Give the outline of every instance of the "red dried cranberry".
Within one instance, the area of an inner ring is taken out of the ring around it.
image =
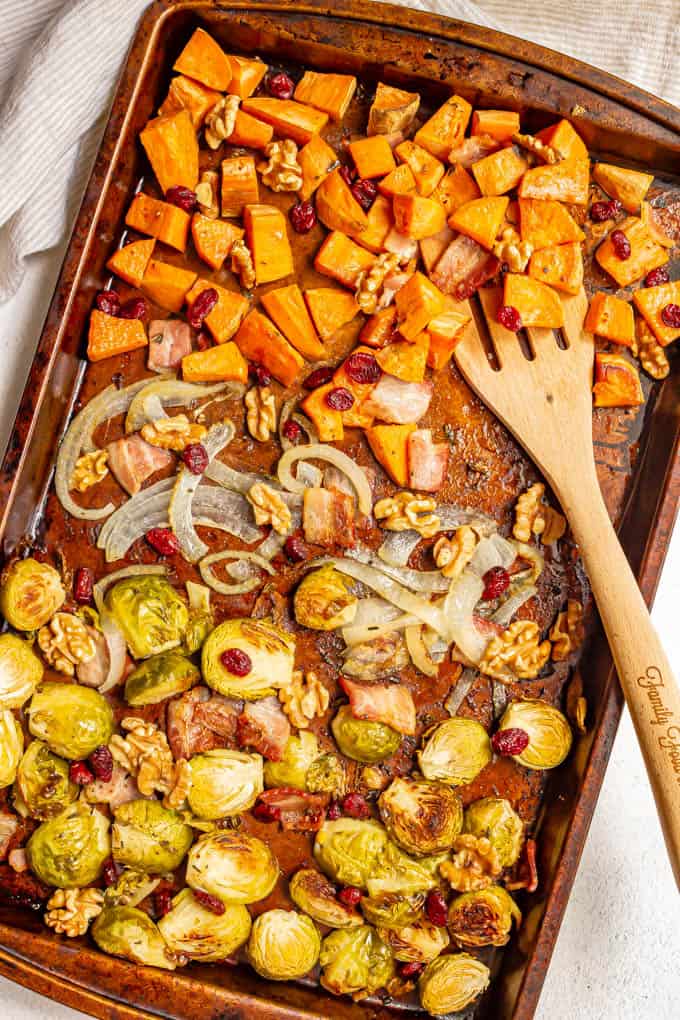
[[[344,369],[349,378],[356,383],[367,384],[371,384],[377,382],[382,375],[382,371],[375,357],[371,354],[366,352],[359,351],[352,354],[344,363]]]
[[[175,534],[168,528],[152,528],[146,534],[146,540],[158,553],[165,556],[172,555],[178,552],[180,548],[179,542]]]
[[[607,201],[600,201],[596,202],[591,206],[590,213],[590,219],[594,222],[602,222],[616,217],[621,212],[621,203],[615,199]]]
[[[93,782],[95,777],[86,764],[82,761],[72,762],[69,768],[69,777],[72,783],[82,786],[86,786]]]
[[[482,598],[487,601],[500,597],[508,588],[510,584],[510,576],[507,570],[501,566],[497,566],[489,569],[483,576],[484,588]]]
[[[447,917],[448,911],[446,899],[441,891],[434,889],[428,893],[425,904],[425,911],[430,922],[436,926],[445,927],[447,924]]]
[[[630,258],[631,254],[631,246],[629,241],[624,232],[619,229],[615,229],[610,235],[612,246],[617,257],[621,260],[626,260]]]
[[[190,214],[194,212],[197,204],[197,198],[195,192],[187,187],[178,185],[172,187],[166,192],[165,199],[168,202],[180,208]]]
[[[225,913],[226,906],[219,898],[201,890],[193,890],[194,898],[207,910],[216,915],[221,915]]]
[[[155,892],[154,897],[154,911],[157,918],[165,916],[172,909],[172,892],[168,889],[162,889]]]
[[[501,756],[515,756],[520,754],[526,749],[529,744],[529,736],[527,732],[520,728],[507,728],[509,729],[498,730],[493,736],[491,741],[494,751]]]
[[[665,267],[661,266],[652,270],[646,275],[644,283],[646,287],[653,287],[669,283],[670,279],[669,273]]]
[[[113,772],[113,767],[114,763],[112,754],[107,745],[100,745],[93,751],[88,760],[91,769],[97,780],[107,783],[111,780]]]
[[[419,976],[424,969],[425,964],[415,961],[400,964],[399,971],[400,976],[405,979],[415,978]]]
[[[266,83],[267,90],[270,95],[278,99],[282,99],[287,100],[292,98],[295,87],[293,80],[284,72],[281,72],[268,76]]]
[[[377,195],[377,184],[373,181],[369,179],[360,179],[351,184],[351,190],[355,199],[364,211],[368,211],[371,207]]]
[[[342,807],[339,801],[333,801],[330,805],[327,812],[327,819],[331,821],[339,819],[342,815]]]
[[[312,230],[317,221],[316,211],[311,201],[306,200],[298,202],[292,206],[289,212],[289,218],[294,230],[300,234],[305,234]]]
[[[255,384],[262,387],[270,385],[272,381],[272,377],[270,373],[262,364],[256,363],[251,363],[248,370],[250,377]]]
[[[301,438],[303,434],[303,431],[300,425],[296,421],[289,419],[283,424],[282,431],[283,436],[291,442],[295,442]]]
[[[680,328],[680,305],[673,303],[669,303],[661,310],[661,318],[664,324],[670,328]]]
[[[347,411],[352,407],[355,401],[354,396],[345,387],[337,387],[327,393],[325,397],[325,402],[329,408],[338,411]]]
[[[339,173],[347,185],[351,187],[353,183],[356,176],[356,172],[346,165],[342,165],[339,169]]]
[[[252,809],[252,814],[260,821],[269,823],[268,822],[278,821],[281,815],[281,809],[277,806],[263,802],[258,802]]]
[[[126,319],[137,319],[142,320],[148,315],[148,307],[146,301],[142,298],[136,298],[128,301],[119,308],[118,317]]]
[[[508,305],[504,305],[499,308],[497,315],[498,322],[507,329],[516,333],[522,328],[522,320],[519,312],[515,307]]]
[[[120,299],[118,294],[115,290],[107,289],[96,294],[95,303],[97,309],[106,314],[117,317],[120,309]]]
[[[75,601],[79,604],[85,605],[91,602],[93,592],[94,578],[92,571],[86,567],[81,567],[76,570],[73,588]]]
[[[104,863],[102,871],[102,875],[105,886],[108,887],[112,886],[117,881],[119,872],[116,864],[112,858],[108,858]]]
[[[187,320],[192,328],[198,330],[202,328],[204,320],[210,313],[217,303],[219,299],[218,291],[211,287],[202,291],[196,298],[192,304],[187,314]]]
[[[205,330],[201,329],[197,334],[195,343],[197,350],[202,351],[207,350],[213,346],[213,341],[210,335]]]
[[[236,648],[229,648],[222,653],[219,659],[226,670],[236,676],[243,677],[249,674],[252,669],[252,661],[249,655],[240,649]]]
[[[334,374],[334,369],[329,366],[322,366],[311,372],[305,379],[303,383],[304,388],[308,390],[313,390],[330,382]]]
[[[337,894],[337,899],[347,907],[354,907],[359,903],[362,897],[362,892],[360,888],[351,886],[344,886]]]
[[[311,557],[311,551],[302,539],[297,536],[289,536],[284,543],[284,551],[287,557],[293,562],[303,562]]]
[[[367,818],[370,814],[370,809],[366,798],[361,794],[354,792],[346,795],[342,802],[342,807],[344,814],[357,819]]]
[[[208,465],[209,461],[208,453],[203,445],[199,443],[187,444],[182,454],[183,462],[191,473],[198,475],[203,473]]]

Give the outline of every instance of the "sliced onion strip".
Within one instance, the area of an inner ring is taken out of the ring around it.
[[[416,625],[406,627],[405,632],[405,638],[406,646],[414,666],[424,675],[430,677],[436,677],[438,674],[438,665],[432,661],[424,644],[422,635],[423,627],[421,623]]]
[[[504,603],[494,612],[490,618],[494,622],[506,627],[510,623],[517,610],[537,593],[537,588],[532,585],[524,587],[508,597]]]
[[[125,422],[125,430],[127,434],[141,430],[143,425],[157,417],[160,408],[161,416],[165,416],[162,408],[188,405],[194,401],[224,390],[230,385],[224,382],[209,385],[182,381],[174,377],[151,380],[145,380],[146,384],[130,403]]]
[[[201,576],[207,585],[220,594],[231,595],[245,594],[260,586],[262,582],[257,576],[232,584],[219,580],[214,574],[211,568],[212,564],[228,559],[247,562],[253,564],[269,574],[275,574],[274,569],[269,562],[256,553],[237,550],[227,550],[204,556],[198,565]]]
[[[109,665],[106,678],[98,691],[103,694],[114,688],[122,680],[125,669],[127,648],[125,638],[114,617],[102,607],[99,622],[106,642],[109,659]]]
[[[484,584],[479,577],[466,569],[458,578],[453,581],[442,608],[442,613],[446,621],[446,637],[450,642],[454,642],[466,658],[476,663],[481,660],[489,640],[476,629],[473,620],[473,612],[482,595]]]
[[[357,494],[358,508],[363,515],[370,515],[372,507],[372,494],[365,472],[343,452],[327,444],[320,443],[294,447],[285,451],[278,463],[277,471],[279,480],[285,489],[298,494],[304,493],[305,485],[293,476],[290,468],[299,460],[317,459],[327,461],[345,473],[352,483]]]
[[[192,505],[196,491],[203,478],[203,474],[194,474],[185,466],[178,473],[168,506],[168,516],[171,527],[178,540],[182,554],[189,562],[194,563],[203,558],[208,552],[208,547],[200,538],[196,532],[192,517]],[[232,440],[236,428],[228,421],[212,426],[202,442],[210,461]]]

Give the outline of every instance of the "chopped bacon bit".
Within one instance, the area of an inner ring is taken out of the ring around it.
[[[107,447],[109,468],[121,487],[131,495],[135,495],[150,476],[172,464],[174,460],[172,454],[148,443],[137,433],[109,443]]]
[[[538,887],[538,876],[536,858],[537,845],[534,839],[528,838],[525,842],[517,867],[515,880],[506,882],[506,889],[511,890],[526,889],[527,892],[532,893],[536,891]]]
[[[448,443],[436,443],[432,441],[432,429],[417,429],[408,437],[409,488],[429,492],[437,492],[444,483],[448,466],[450,448]]]
[[[253,747],[265,757],[274,761],[280,761],[283,757],[285,746],[290,735],[290,724],[276,696],[270,696],[254,702],[247,702],[237,721],[237,738],[240,746]]]
[[[313,544],[331,547],[335,546],[350,547],[355,543],[354,517],[355,509],[353,497],[337,490],[318,487],[310,487],[305,490],[303,505],[303,526],[306,541]]]
[[[372,416],[387,424],[412,424],[417,422],[428,410],[433,394],[433,384],[429,381],[418,383],[404,381],[384,373],[380,380],[362,404],[362,413]]]
[[[233,701],[219,694],[213,694],[205,687],[196,687],[170,702],[167,709],[167,734],[169,743],[175,759],[189,758],[198,753],[222,747],[234,742],[236,736],[237,722],[241,709],[241,702]]]
[[[188,324],[179,319],[168,319],[164,320],[152,320],[148,326],[149,342],[147,367],[153,371],[160,371],[170,368],[177,368],[181,363],[183,357],[191,353],[192,349],[192,333]]]
[[[359,684],[342,675],[339,682],[350,700],[350,708],[355,718],[384,723],[400,733],[412,736],[416,731],[416,718],[415,705],[410,690],[402,684]]]
[[[448,246],[439,259],[431,275],[432,282],[443,292],[453,296],[458,300],[462,300],[472,295],[486,280],[491,278],[498,271],[498,259],[472,239],[464,235],[458,235]]]
[[[279,821],[284,830],[299,831],[318,831],[325,820],[328,803],[328,796],[323,794],[314,794],[287,787],[282,787],[266,790],[260,797],[256,807],[261,807],[271,813],[271,817]]]

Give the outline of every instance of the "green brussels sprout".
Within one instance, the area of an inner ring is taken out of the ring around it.
[[[336,755],[332,753],[325,753],[316,758],[309,766],[306,777],[306,788],[309,793],[328,793],[338,799],[346,793],[347,780],[346,771],[342,760]]]
[[[107,887],[104,893],[104,907],[121,906],[135,907],[154,891],[160,883],[161,879],[159,876],[151,876],[133,869],[124,869],[113,884]]]
[[[487,989],[490,979],[490,969],[483,963],[467,953],[457,953],[438,957],[428,965],[418,981],[419,994],[422,1007],[431,1015],[442,1016],[462,1010],[476,1000]]]
[[[323,941],[319,961],[322,968],[321,983],[326,989],[337,995],[349,994],[356,998],[370,995],[388,984],[395,975],[394,959],[390,949],[373,928],[366,924],[356,928],[332,931]]]
[[[128,705],[135,707],[158,703],[168,698],[182,693],[188,690],[200,681],[200,672],[192,662],[176,650],[170,650],[150,657],[143,662],[126,678],[124,698]]]
[[[222,914],[218,915],[202,906],[189,888],[185,888],[172,900],[172,909],[158,921],[158,927],[166,943],[173,953],[201,962],[221,961],[235,952],[246,942],[251,930],[251,918],[246,906],[238,904],[227,904]]]
[[[502,798],[487,797],[473,802],[466,809],[464,819],[464,831],[478,837],[488,838],[497,853],[502,868],[510,867],[518,860],[524,839],[524,825],[508,801]]]
[[[426,897],[424,893],[418,893],[407,897],[392,893],[386,893],[373,897],[363,897],[361,901],[361,909],[366,921],[380,928],[400,928],[417,923],[423,916],[423,909]]]
[[[195,610],[189,610],[189,617],[182,645],[185,650],[190,654],[194,654],[200,650],[211,632],[214,628],[214,618],[211,612],[206,612]]]
[[[283,758],[278,762],[267,760],[264,765],[264,782],[267,787],[292,787],[302,790],[306,790],[306,779],[309,767],[318,756],[318,744],[316,736],[308,730],[301,730],[298,734],[290,736],[285,745]]]
[[[328,565],[308,573],[299,584],[294,596],[294,609],[296,620],[300,625],[312,629],[326,631],[349,625],[356,615],[358,598],[350,592],[350,581],[332,566]]]
[[[242,832],[219,830],[201,836],[190,850],[186,872],[186,882],[191,887],[215,896],[225,903],[249,904],[264,899],[276,885],[279,873],[278,863],[269,847],[260,839]]]
[[[390,948],[396,960],[402,962],[414,962],[427,964],[436,958],[449,944],[449,936],[446,929],[433,924],[427,920],[421,919],[416,922],[401,928],[387,927],[378,927],[377,932],[383,940]]]
[[[71,760],[81,760],[87,758],[97,747],[107,744],[115,729],[114,717],[110,704],[98,691],[75,683],[44,682],[33,696],[27,711],[29,718],[29,730],[33,736],[45,742],[53,753]]]
[[[109,954],[122,957],[138,964],[158,967],[169,970],[175,970],[176,964],[157,926],[146,913],[136,908],[127,906],[115,906],[103,910],[95,921],[91,930],[94,939],[100,949]]]
[[[298,870],[289,881],[289,894],[294,903],[317,922],[333,928],[354,927],[363,924],[361,915],[353,908],[345,905],[337,899],[335,887],[319,871],[309,868]]]
[[[341,753],[347,757],[368,764],[372,764],[392,756],[401,745],[402,735],[384,723],[358,719],[352,713],[349,705],[343,705],[332,720],[331,727],[333,735]]]
[[[449,850],[456,836],[460,833],[463,821],[463,807],[459,796],[449,787],[442,783],[427,781],[412,781],[397,777],[379,798],[379,808],[382,820],[392,838],[403,850],[415,856],[434,854]]]
[[[338,883],[366,889],[369,877],[374,874],[383,855],[386,851],[390,841],[384,828],[378,823],[372,820],[366,821],[344,817],[333,821],[326,821],[317,833],[314,848],[314,855],[319,865],[326,875]]]
[[[10,786],[14,782],[19,764],[23,753],[24,743],[23,731],[19,722],[9,709],[0,710],[0,789]]]
[[[27,845],[27,853],[30,866],[39,879],[48,885],[63,888],[80,888],[90,885],[99,878],[104,863],[111,853],[108,819],[95,808],[80,801],[68,806],[56,816],[43,822],[32,835]]]
[[[115,810],[112,831],[112,854],[117,863],[151,874],[161,874],[175,870],[183,860],[193,840],[193,831],[176,811],[166,808],[160,802],[153,800],[137,799],[119,805]]]
[[[486,888],[457,896],[450,905],[448,915],[448,928],[455,942],[464,947],[504,946],[509,940],[513,919],[518,927],[521,922],[521,912],[508,892],[501,886],[493,885]]]
[[[545,770],[555,768],[563,762],[569,753],[572,742],[572,733],[569,723],[560,710],[540,700],[529,699],[513,701],[506,709],[500,721],[499,729],[521,728],[529,735],[529,745],[518,755],[513,756],[515,760],[527,768],[535,770]]]
[[[246,950],[249,961],[259,975],[270,980],[290,980],[303,977],[316,965],[320,953],[321,939],[313,920],[306,915],[292,910],[272,909],[258,916],[254,922]]]
[[[33,694],[43,676],[43,665],[26,641],[13,634],[5,633],[0,636],[0,709],[20,708]]]
[[[417,755],[421,771],[427,779],[440,780],[452,786],[460,786],[470,783],[492,759],[491,742],[483,726],[475,720],[467,718],[453,717],[437,725],[427,733],[423,748]]]
[[[405,853],[389,839],[387,846],[376,867],[368,877],[365,884],[371,897],[386,893],[391,893],[408,896],[434,888],[439,882],[439,867],[448,856],[443,854],[415,859]]]
[[[202,671],[205,682],[217,692],[229,697],[257,700],[276,693],[276,689],[289,686],[292,679],[295,643],[292,637],[265,620],[233,619],[224,622],[212,631],[202,647]],[[251,668],[245,676],[239,676],[229,671],[222,660],[224,653],[232,649],[244,652],[250,660]]]
[[[22,814],[42,820],[52,817],[77,799],[80,791],[78,785],[69,780],[69,762],[52,753],[45,743],[33,739],[26,750],[19,764],[15,785],[15,804]]]
[[[168,581],[160,575],[137,575],[117,581],[106,594],[105,603],[124,635],[131,653],[135,659],[144,659],[180,645],[189,620],[189,611],[187,605]]]
[[[214,749],[190,758],[191,784],[188,801],[191,811],[200,818],[210,820],[236,815],[251,808],[263,790],[263,760],[261,755],[230,750]]]
[[[46,624],[64,603],[66,595],[59,573],[52,567],[30,557],[10,564],[4,572],[0,581],[0,612],[11,626],[17,630],[24,631],[36,630]]]

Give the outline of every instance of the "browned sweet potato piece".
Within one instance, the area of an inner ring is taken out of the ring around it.
[[[359,175],[362,178],[369,178],[382,177],[394,170],[396,165],[392,151],[385,137],[380,135],[357,139],[349,144],[349,150]]]
[[[407,382],[422,382],[424,378],[426,369],[430,342],[428,334],[424,332],[418,335],[414,342],[404,340],[392,342],[377,351],[375,357],[384,372]]]
[[[566,208],[557,201],[521,198],[518,203],[521,235],[522,240],[531,244],[534,250],[560,244],[583,240],[585,235]]]
[[[357,86],[357,78],[351,75],[328,73],[320,73],[308,70],[303,75],[296,87],[294,95],[295,99],[318,109],[326,113],[335,121],[340,121],[344,118]]]
[[[232,77],[232,71],[229,59],[215,40],[206,32],[202,28],[196,29],[174,65],[173,69],[191,78],[212,89],[223,92],[229,87]]]
[[[625,287],[642,278],[653,269],[665,264],[669,259],[668,251],[652,239],[647,229],[639,218],[630,217],[622,223],[617,225],[617,229],[622,230],[630,243],[631,253],[628,259],[621,259],[617,254],[610,235],[599,245],[595,254],[596,260],[617,283],[620,287]]]
[[[188,213],[174,204],[158,200],[139,191],[133,199],[125,218],[125,224],[140,233],[149,235],[174,248],[183,252],[186,248],[191,217]]]
[[[471,129],[471,135],[486,135],[501,141],[505,141],[509,139],[520,130],[520,114],[514,111],[504,110],[477,110],[472,114]]]
[[[545,248],[532,254],[528,267],[528,275],[569,294],[578,294],[583,284],[584,268],[580,245],[576,242],[569,243]]]
[[[333,375],[333,384],[348,391],[354,397],[354,403],[350,409],[341,412],[344,427],[356,427],[367,428],[373,424],[373,415],[365,413],[363,406],[370,395],[376,387],[376,383],[363,383],[355,381],[347,370],[346,362],[342,362]],[[369,347],[357,346],[352,353],[366,354],[372,356],[373,352]]]
[[[641,204],[654,180],[654,175],[616,166],[605,163],[596,163],[593,168],[593,179],[611,197],[618,200],[626,211],[630,213],[639,213]]]
[[[396,306],[392,304],[385,308],[375,313],[368,318],[361,331],[359,337],[360,343],[376,348],[383,347],[391,338],[395,330],[396,318]]]
[[[420,272],[416,272],[405,286],[398,291],[395,297],[399,333],[407,340],[415,341],[418,336],[428,325],[431,320],[441,313],[445,305],[445,297],[434,284]]]
[[[262,364],[284,387],[292,386],[297,380],[304,365],[304,359],[288,342],[272,322],[257,310],[253,310],[243,321],[235,337],[235,341],[244,356],[251,361]]]
[[[564,159],[570,160],[574,159],[583,160],[589,160],[589,153],[585,144],[569,121],[563,119],[555,124],[538,132],[536,136],[539,140],[557,150]]]
[[[243,383],[247,382],[248,376],[248,365],[236,344],[230,341],[213,347],[203,351],[195,351],[185,356],[182,360],[182,373],[184,380],[194,382],[202,382],[235,381]]]
[[[249,205],[245,208],[244,221],[248,245],[251,251],[258,285],[281,279],[293,273],[294,263],[286,226],[286,220],[282,212],[277,207],[266,205]]]
[[[491,250],[502,224],[510,200],[505,196],[492,196],[473,200],[458,208],[454,214],[449,217],[448,223],[451,228],[460,232],[473,239],[484,248]]]
[[[143,323],[138,319],[127,319],[115,317],[95,309],[91,313],[88,337],[88,346],[87,353],[89,360],[95,362],[117,355],[129,352],[147,345],[148,340]]]
[[[661,345],[666,347],[680,336],[680,327],[667,325],[662,318],[662,311],[669,304],[680,305],[680,279],[669,283],[653,287],[639,288],[633,295],[633,301]]]
[[[316,195],[316,208],[317,214],[322,223],[330,230],[337,230],[346,234],[353,235],[366,229],[368,225],[368,219],[366,213],[355,199],[349,187],[337,168],[327,176],[318,187]]]
[[[312,288],[303,293],[311,316],[317,331],[322,340],[328,340],[343,326],[349,322],[355,317],[359,310],[353,295],[345,291],[335,288]]]
[[[338,231],[332,231],[327,236],[317,253],[314,262],[314,266],[317,271],[336,280],[354,291],[360,273],[370,268],[375,260],[372,254],[345,235]]]
[[[448,363],[458,343],[463,337],[467,326],[471,319],[469,308],[466,304],[457,303],[447,296],[446,304],[443,311],[428,324],[428,334],[430,338],[430,343],[427,360],[429,367],[436,371],[443,369]]]
[[[446,224],[446,214],[443,206],[435,198],[428,198],[412,193],[400,195],[395,195],[393,199],[393,210],[396,230],[413,240],[420,240],[438,233]]]
[[[231,145],[257,149],[264,149],[272,139],[274,131],[272,126],[244,112],[239,109],[236,114],[233,130],[228,139]]]
[[[547,285],[524,275],[509,273],[505,274],[503,304],[511,306],[519,312],[523,326],[558,328],[564,324],[564,316],[562,304],[556,292]]]
[[[244,231],[239,227],[228,221],[208,217],[200,213],[195,213],[192,218],[191,225],[191,230],[194,246],[199,257],[215,270],[220,270],[234,242],[243,237]]]
[[[325,398],[337,385],[332,382],[322,386],[318,387],[300,402],[300,408],[308,416],[315,426],[321,442],[340,442],[344,436],[344,431],[342,413],[330,407],[327,403]]]
[[[256,170],[255,159],[250,156],[240,156],[223,160],[221,166],[222,172],[221,199],[222,215],[228,217],[241,216],[246,205],[259,202],[258,180]]]
[[[589,189],[589,162],[585,159],[565,160],[555,164],[534,167],[527,170],[521,181],[518,193],[520,198],[529,198],[559,201],[577,205],[587,205]]]
[[[392,202],[386,197],[378,194],[367,214],[367,225],[365,229],[352,234],[354,239],[371,252],[379,253],[386,248],[386,239],[393,226]]]
[[[369,112],[367,134],[372,135],[390,135],[400,132],[406,132],[411,126],[417,114],[420,103],[420,95],[390,86],[381,82],[377,85],[375,97]]]
[[[314,134],[318,134],[325,126],[328,120],[328,114],[294,100],[258,97],[244,100],[242,106],[243,111],[272,125],[276,133],[285,138],[290,138],[302,145],[307,143]]]
[[[153,170],[164,193],[171,187],[179,185],[195,190],[198,180],[198,141],[189,112],[185,109],[167,116],[160,116],[150,120],[140,134],[140,139]]]
[[[416,190],[416,182],[412,171],[408,164],[405,163],[398,166],[386,176],[378,183],[378,191],[383,195],[390,198],[397,194],[405,194]]]
[[[218,344],[224,343],[233,337],[249,308],[249,301],[240,293],[226,289],[209,280],[198,279],[186,296],[187,305],[191,306],[201,292],[207,289],[214,289],[218,295],[218,301],[205,319],[205,324]]]
[[[178,75],[172,78],[166,98],[158,111],[161,116],[173,114],[185,108],[189,113],[195,130],[199,130],[207,114],[221,97],[220,92],[207,87],[184,75]]]
[[[231,69],[232,77],[227,90],[231,94],[238,95],[242,100],[250,97],[262,80],[267,70],[268,65],[258,58],[253,59],[235,55],[229,53],[228,57]]]
[[[134,287],[140,287],[145,272],[155,246],[155,238],[150,238],[130,243],[117,250],[108,260],[107,267],[118,276]]]
[[[374,457],[381,465],[395,484],[403,488],[408,485],[408,443],[409,437],[416,428],[415,424],[394,425],[377,425],[366,429],[366,437]]]
[[[472,164],[472,172],[483,196],[495,196],[502,195],[516,187],[519,183],[528,167],[526,159],[513,147],[505,147]]]
[[[262,296],[262,304],[269,315],[290,343],[306,358],[314,361],[326,357],[326,351],[320,342],[304,301],[302,293],[297,283],[269,291]]]
[[[596,352],[595,357],[595,382],[593,388],[595,407],[624,407],[641,405],[644,401],[644,397],[637,368],[621,355]]]
[[[314,135],[298,152],[298,162],[302,170],[303,184],[298,193],[302,201],[308,200],[330,173],[333,167],[337,162],[336,152],[318,135]]]
[[[481,197],[481,193],[474,178],[463,166],[458,164],[443,177],[433,196],[439,200],[444,207],[448,215],[453,214],[460,207],[468,202]]]
[[[421,146],[409,141],[404,141],[396,147],[395,152],[398,158],[409,167],[413,175],[418,193],[423,196],[431,196],[444,176],[445,170],[444,164]]]
[[[632,305],[627,301],[599,290],[593,296],[584,323],[585,330],[611,341],[627,346],[632,347],[635,340],[635,323]]]
[[[187,295],[198,275],[192,271],[154,259],[150,259],[140,287],[149,299],[163,308],[176,312],[180,311]]]
[[[415,136],[415,142],[425,148],[433,155],[442,160],[447,159],[451,150],[462,141],[473,109],[468,102],[459,96],[453,95],[443,105],[417,132]]]

